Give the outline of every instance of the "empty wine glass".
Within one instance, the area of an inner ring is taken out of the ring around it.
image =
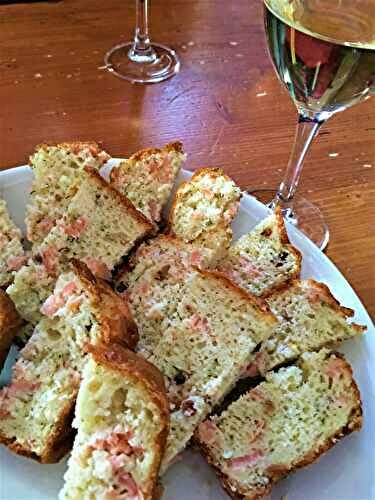
[[[264,0],[265,16],[265,27],[269,51],[275,69],[280,80],[288,90],[298,110],[299,117],[293,150],[282,182],[277,191],[265,190],[253,190],[252,193],[273,208],[277,205],[281,207],[284,217],[300,229],[322,249],[328,244],[329,232],[323,216],[318,207],[303,198],[295,196],[306,154],[321,126],[334,114],[368,98],[375,92],[375,0],[364,0],[360,2],[349,0]]]
[[[148,27],[148,16],[149,4],[148,0],[136,0],[136,25],[134,39],[133,41],[115,46],[105,55],[105,65],[110,72],[119,77],[134,83],[155,83],[163,81],[175,75],[180,70],[180,63],[177,55],[175,51],[163,45],[150,42]]]

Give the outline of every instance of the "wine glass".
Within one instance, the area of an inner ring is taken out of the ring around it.
[[[105,64],[107,69],[116,76],[134,83],[155,83],[163,81],[175,75],[180,70],[180,63],[177,55],[175,51],[163,45],[150,42],[148,27],[148,16],[149,4],[148,0],[136,0],[136,25],[134,39],[133,41],[115,46],[105,55]]]
[[[375,0],[364,0],[360,2],[349,0],[264,0],[264,20],[269,52],[278,76],[289,92],[297,108],[299,116],[293,149],[284,177],[277,191],[265,190],[254,190],[250,192],[267,203],[273,209],[279,205],[286,220],[294,224],[322,249],[328,244],[329,232],[323,216],[318,207],[303,198],[295,196],[306,154],[320,128],[332,115],[368,98],[375,92]]]

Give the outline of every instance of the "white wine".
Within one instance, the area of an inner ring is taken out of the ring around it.
[[[367,98],[375,92],[375,0],[265,0],[265,26],[270,54],[279,77],[286,86],[301,114],[307,118],[323,121],[333,114],[349,107]]]

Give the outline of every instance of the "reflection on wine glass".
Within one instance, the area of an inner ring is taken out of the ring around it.
[[[148,30],[148,0],[136,0],[136,24],[134,41],[118,45],[112,48],[105,56],[105,63],[108,70],[115,75],[123,79],[136,83],[155,83],[163,81],[175,75],[180,70],[180,63],[177,55],[175,51],[163,45],[150,42]]]
[[[375,0],[364,0],[360,3],[349,0],[264,0],[265,8],[265,26],[269,51],[278,77],[288,90],[297,108],[299,115],[294,145],[284,178],[277,192],[252,192],[265,200],[268,196],[269,207],[273,208],[279,204],[286,219],[293,223],[304,232],[322,249],[328,244],[329,233],[320,210],[307,200],[295,198],[305,156],[320,128],[332,115],[366,99],[375,92]]]

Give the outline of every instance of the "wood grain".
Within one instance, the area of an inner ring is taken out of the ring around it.
[[[134,1],[114,0],[95,2],[88,0],[65,0],[55,3],[39,3],[0,6],[0,94],[1,110],[0,133],[0,165],[2,169],[25,163],[35,144],[45,141],[63,141],[71,139],[90,139],[100,141],[113,156],[125,156],[142,147],[157,145],[176,138],[182,139],[189,154],[188,168],[210,165],[223,167],[243,187],[277,186],[288,158],[294,131],[296,112],[288,96],[277,81],[266,52],[262,22],[262,2],[247,0],[232,2],[213,0],[172,0],[151,2],[151,33],[154,40],[174,46],[181,57],[182,67],[180,74],[168,82],[151,86],[131,85],[114,77],[103,69],[103,54],[116,43],[128,40],[132,34],[134,19]],[[327,253],[343,272],[371,313],[375,313],[374,215],[375,181],[375,100],[370,100],[335,117],[326,125],[308,157],[299,190],[323,209],[331,232],[331,240]],[[335,158],[328,155],[333,152],[340,153]]]

